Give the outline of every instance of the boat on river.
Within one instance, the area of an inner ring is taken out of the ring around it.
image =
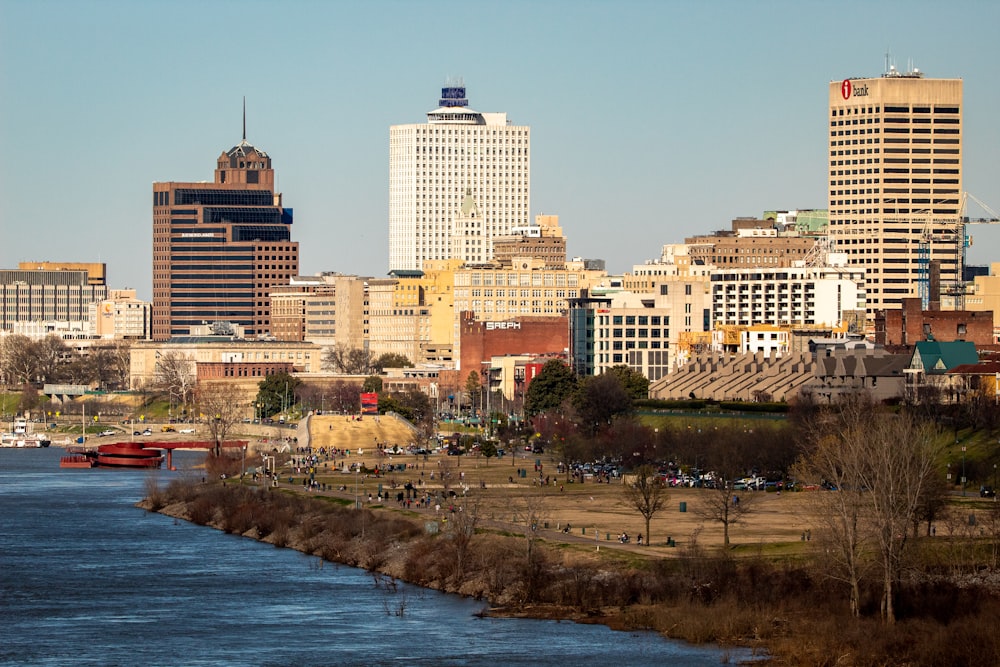
[[[60,468],[68,468],[89,469],[97,466],[97,462],[96,456],[90,456],[83,454],[72,454],[74,455],[65,456],[60,458]]]
[[[4,433],[0,435],[0,447],[9,448],[31,448],[48,447],[51,443],[50,438],[43,433]]]

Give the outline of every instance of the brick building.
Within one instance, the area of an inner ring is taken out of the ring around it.
[[[534,317],[513,317],[507,321],[477,321],[473,312],[464,310],[461,314],[460,338],[461,359],[459,385],[463,384],[472,370],[480,371],[494,357],[509,355],[562,355],[567,351],[569,343],[569,331],[568,318],[564,316]]]
[[[933,340],[938,342],[967,341],[974,343],[978,347],[994,343],[993,330],[993,311],[957,311],[921,310],[921,298],[916,298],[905,298],[901,300],[901,309],[897,310],[888,309],[877,311],[875,318],[875,343],[887,346],[912,346],[921,341]]]

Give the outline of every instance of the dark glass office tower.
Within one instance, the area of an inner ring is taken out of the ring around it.
[[[188,334],[191,326],[220,321],[232,322],[245,327],[248,337],[270,334],[270,291],[272,287],[287,284],[299,271],[298,243],[291,240],[292,209],[283,207],[281,194],[274,192],[274,173],[269,155],[246,141],[245,131],[243,141],[218,157],[214,182],[154,182],[153,190],[153,338],[159,340]]]

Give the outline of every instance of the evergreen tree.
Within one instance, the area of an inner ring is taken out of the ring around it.
[[[562,360],[553,359],[545,363],[540,373],[532,380],[525,397],[524,411],[528,417],[544,412],[558,409],[567,398],[571,397],[577,388],[577,379],[573,372]]]

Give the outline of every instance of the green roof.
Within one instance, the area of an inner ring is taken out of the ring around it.
[[[979,358],[974,343],[967,341],[942,342],[934,341],[924,341],[916,343],[914,352],[909,368],[921,369],[926,373],[944,373],[951,369],[964,364],[978,364]]]

